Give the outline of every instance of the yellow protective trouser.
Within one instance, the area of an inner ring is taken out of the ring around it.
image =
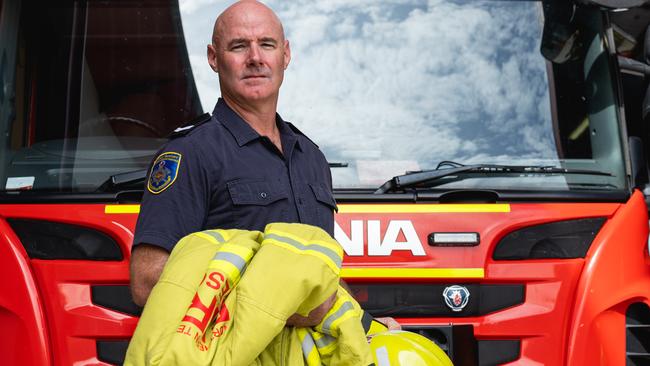
[[[362,311],[357,302],[338,285],[343,252],[339,244],[321,229],[309,225],[276,223],[267,225],[264,234],[256,231],[230,230],[212,230],[191,234],[179,241],[170,256],[159,281],[152,291],[127,351],[125,365],[310,365],[367,365],[373,362],[361,322]],[[318,326],[309,329],[285,327],[286,320],[295,312],[304,316],[337,291],[336,303]]]

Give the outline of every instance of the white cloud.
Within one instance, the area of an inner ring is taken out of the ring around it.
[[[199,10],[205,10],[210,7],[220,9],[212,14],[214,20],[216,17],[228,4],[232,3],[232,1],[226,1],[204,0],[179,0],[179,6],[182,16],[188,16],[194,14]]]

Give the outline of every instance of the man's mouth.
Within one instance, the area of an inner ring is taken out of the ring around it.
[[[258,74],[254,75],[247,75],[242,78],[245,79],[256,79],[267,78],[267,76],[266,75]]]

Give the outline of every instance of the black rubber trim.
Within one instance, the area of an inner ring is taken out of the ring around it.
[[[125,190],[115,193],[94,193],[60,192],[30,191],[18,191],[0,192],[0,202],[13,204],[22,203],[136,203],[141,201],[143,190]],[[608,191],[498,191],[498,202],[620,202],[625,202],[631,197],[631,192],[622,190]],[[432,190],[402,193],[381,194],[373,194],[371,189],[335,189],[334,196],[338,203],[369,202],[387,203],[420,202],[438,202],[442,196],[447,195],[454,190]]]
[[[459,317],[480,316],[524,303],[525,288],[522,284],[467,284],[457,283],[435,284],[401,283],[397,284],[381,283],[349,283],[349,287],[355,292],[367,293],[366,301],[360,301],[361,307],[375,317],[387,316],[408,318],[417,317]],[[452,285],[461,285],[467,288],[470,294],[468,304],[460,311],[454,311],[446,305],[443,296],[444,289]]]
[[[68,203],[136,203],[140,202],[143,195],[143,190],[131,190],[127,191],[122,191],[115,193],[71,193],[32,191],[22,191],[0,192],[0,202],[7,204],[45,204]]]
[[[558,191],[501,191],[496,191],[498,198],[495,202],[505,203],[512,202],[589,202],[598,203],[607,202],[622,203],[627,201],[631,197],[631,192],[622,190]],[[337,203],[368,202],[394,203],[405,202],[439,202],[441,198],[448,200],[444,203],[461,203],[466,202],[461,199],[462,195],[457,195],[457,201],[453,201],[449,200],[449,193],[454,190],[432,190],[412,192],[399,194],[395,193],[389,194],[374,194],[370,193],[366,190],[344,190],[335,190],[335,198]],[[472,202],[473,197],[469,197],[467,202]],[[447,198],[443,198],[446,194]]]
[[[58,260],[64,259],[77,260],[112,261],[119,261],[123,259],[123,254],[117,242],[107,234],[89,227],[50,221],[26,219],[8,218],[7,221],[18,237],[30,258],[35,259]]]
[[[515,361],[520,357],[521,340],[478,340],[478,366],[489,366],[498,365]]]
[[[98,340],[96,343],[97,354],[97,358],[101,361],[114,365],[121,365],[124,363],[125,357],[129,342],[129,340]]]
[[[129,286],[125,285],[93,285],[91,288],[91,300],[93,304],[134,316],[138,316],[142,313],[142,308],[135,304],[132,299]]]

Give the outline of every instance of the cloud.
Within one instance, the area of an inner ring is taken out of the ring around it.
[[[330,160],[350,162],[353,169],[357,160],[414,161],[422,168],[432,168],[441,160],[464,162],[495,162],[557,158],[551,129],[545,64],[539,53],[539,10],[534,3],[453,1],[351,1],[347,0],[313,1],[304,0],[286,1],[275,0],[267,2],[281,17],[292,48],[292,58],[281,92],[279,110],[285,119],[292,121],[318,144]],[[196,37],[205,37],[221,3],[209,6],[203,1],[195,0],[185,6],[184,14],[191,14],[191,20],[184,15],[183,21],[195,77],[204,107],[211,110],[218,93],[217,77],[200,60],[205,60],[205,45],[195,46]],[[353,174],[336,174],[348,180],[337,185],[355,185]],[[207,7],[211,10],[209,23],[204,19]]]
[[[201,0],[179,0],[179,6],[182,16],[191,16],[195,14],[199,9],[204,10],[211,7],[216,7],[222,9],[212,14],[214,20],[216,16],[232,2],[230,1]]]

